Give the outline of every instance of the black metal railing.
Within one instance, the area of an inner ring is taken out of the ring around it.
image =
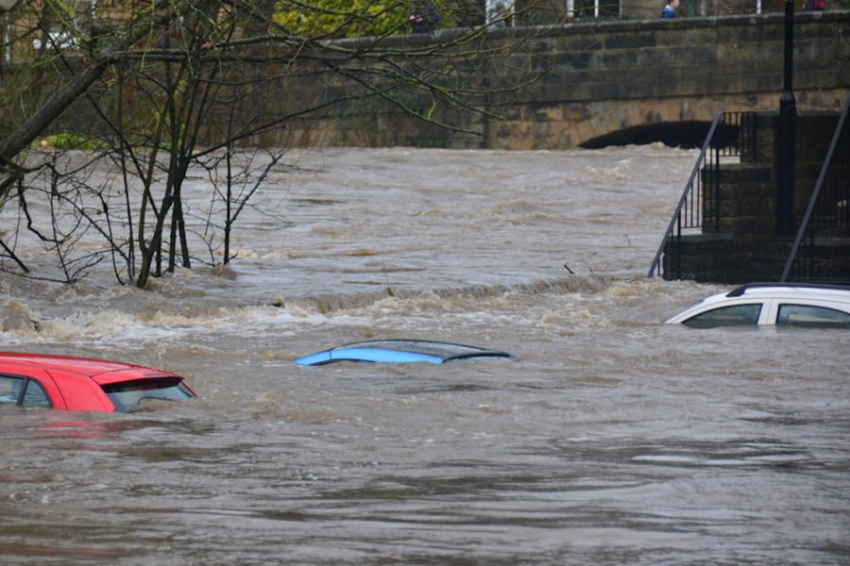
[[[728,158],[752,159],[756,155],[755,114],[751,112],[718,112],[711,125],[681,197],[653,261],[648,273],[648,277],[662,274],[662,257],[669,242],[675,237],[676,247],[668,263],[675,274],[675,278],[681,278],[681,239],[684,229],[700,229],[704,232],[715,232],[719,229],[720,209],[722,197],[721,185],[721,159]]]
[[[829,147],[800,225],[792,248],[786,261],[780,281],[802,281],[823,279],[823,272],[819,263],[825,260],[822,254],[813,254],[816,240],[832,236],[850,237],[850,121],[847,116],[850,111],[850,96],[844,103]]]

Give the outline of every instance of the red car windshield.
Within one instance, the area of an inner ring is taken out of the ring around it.
[[[130,412],[142,401],[146,399],[173,400],[186,400],[195,396],[189,388],[178,378],[165,377],[157,379],[148,379],[115,383],[102,386],[104,391],[112,402],[117,412]]]

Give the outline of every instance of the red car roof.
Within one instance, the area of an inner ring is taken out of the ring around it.
[[[141,398],[184,399],[196,396],[180,376],[161,370],[122,362],[69,356],[23,353],[0,352],[0,380],[8,373],[14,380],[26,376],[40,385],[41,392],[48,397],[42,401],[39,397],[34,402],[34,406],[49,406],[60,409],[113,412],[130,410]],[[121,384],[120,391],[107,387],[113,384]],[[164,391],[161,397],[148,391],[160,390]],[[126,392],[122,386],[128,382]],[[29,385],[25,385],[25,391],[29,391]],[[16,405],[23,401],[18,399]]]
[[[0,353],[0,365],[5,361],[29,365],[46,370],[60,370],[74,373],[91,378],[98,383],[102,384],[133,379],[142,379],[150,377],[177,376],[169,372],[132,364],[121,362],[79,357],[24,353],[7,353]]]

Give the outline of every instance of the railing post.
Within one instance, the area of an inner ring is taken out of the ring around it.
[[[796,134],[795,130],[796,114],[796,104],[793,92],[793,48],[794,4],[792,0],[786,0],[785,9],[784,82],[780,100],[779,157],[777,203],[777,235],[783,237],[794,235],[794,194],[796,151]]]
[[[688,206],[695,204],[691,200],[695,184],[699,187],[699,177],[700,169],[706,161],[706,155],[710,158],[711,142],[723,115],[722,111],[718,112],[711,125],[691,174],[663,238],[648,273],[648,277],[652,277],[656,273],[661,274],[662,260],[667,244],[674,235],[674,230],[678,225],[678,237],[679,243],[676,247],[676,256],[679,266],[677,273],[677,278],[681,279],[681,235],[683,227],[683,220],[682,215],[688,213]],[[698,187],[696,199],[697,213],[699,215],[700,200]],[[696,224],[690,222],[689,227],[698,227],[702,224],[698,220]]]
[[[674,272],[677,280],[681,280],[682,276],[682,245],[681,241],[682,237],[682,227],[681,214],[678,218],[677,233],[676,260],[676,268]]]
[[[714,230],[717,234],[720,232],[721,194],[721,168],[720,164],[721,158],[721,149],[719,144],[715,149],[713,169],[714,210],[712,212],[714,219]],[[726,113],[723,113],[724,122],[725,124]]]
[[[815,232],[811,229],[810,222],[828,172],[833,163],[834,152],[839,145],[840,139],[844,131],[850,109],[850,97],[846,97],[830,144],[805,212],[802,218],[800,227],[785,265],[780,281],[785,282],[791,274],[792,267],[804,262],[809,273],[813,270],[813,258],[799,260],[797,256],[805,238],[808,245],[813,248]]]

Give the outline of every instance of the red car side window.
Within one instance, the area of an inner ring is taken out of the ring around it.
[[[51,401],[43,386],[38,381],[31,379],[25,379],[21,377],[0,376],[0,404],[5,404],[20,405],[24,407],[52,407]]]
[[[6,376],[0,376],[0,404],[17,404],[20,397],[20,393],[24,385],[24,381],[22,378]]]
[[[32,379],[27,380],[27,381],[22,402],[22,407],[44,407],[49,408],[53,406],[47,393],[40,383]]]

